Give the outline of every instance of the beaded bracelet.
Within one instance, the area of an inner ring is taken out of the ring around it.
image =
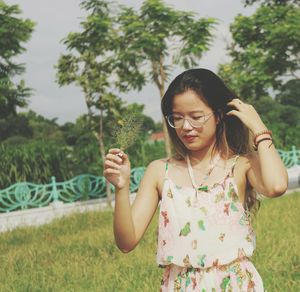
[[[257,145],[257,142],[256,141],[258,137],[265,134],[269,134],[272,139],[272,131],[270,130],[264,130],[255,134],[254,135],[253,142],[254,140],[254,145]]]
[[[266,137],[264,138],[263,138],[257,141],[256,144],[253,145],[254,150],[257,151],[258,149],[259,142],[260,144],[262,141],[266,141],[267,140],[272,141],[270,145],[267,147],[270,148],[273,143],[273,139],[270,137]]]

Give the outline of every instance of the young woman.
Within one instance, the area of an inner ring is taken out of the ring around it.
[[[287,190],[287,172],[276,150],[272,140],[272,133],[266,127],[253,107],[237,98],[213,72],[205,69],[192,69],[182,73],[172,81],[162,100],[162,111],[167,121],[168,129],[174,152],[174,156],[154,161],[148,166],[142,180],[135,200],[131,206],[129,200],[130,166],[128,156],[119,149],[111,149],[106,157],[104,175],[116,188],[114,223],[114,232],[117,245],[124,253],[134,249],[141,239],[160,202],[157,259],[158,265],[165,268],[160,291],[263,291],[263,284],[260,276],[249,259],[255,248],[255,235],[251,225],[250,211],[257,209],[257,201],[254,190],[268,197],[277,197]],[[252,143],[256,151],[252,151]]]

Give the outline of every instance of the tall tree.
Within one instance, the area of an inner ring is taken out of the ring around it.
[[[85,0],[81,2],[81,7],[88,12],[87,18],[81,22],[82,32],[71,33],[64,39],[64,43],[70,53],[61,55],[57,67],[57,81],[61,86],[73,83],[80,87],[83,91],[87,107],[90,126],[99,144],[99,148],[103,164],[105,159],[105,147],[104,126],[106,118],[110,116],[110,122],[113,123],[118,120],[122,106],[125,103],[114,93],[117,80],[114,74],[114,68],[113,64],[114,60],[113,52],[115,48],[116,31],[114,25],[114,18],[111,5],[107,1],[97,0]],[[108,204],[111,205],[111,194],[110,185],[107,183],[107,192]]]
[[[166,5],[162,0],[145,0],[139,11],[135,11],[133,8],[123,7],[118,18],[121,33],[116,47],[118,52],[115,64],[118,75],[123,82],[121,86],[130,86],[138,80],[140,89],[147,82],[151,81],[157,86],[161,99],[165,91],[165,83],[169,78],[175,65],[183,66],[185,69],[196,65],[198,61],[202,56],[204,52],[208,50],[212,37],[212,29],[216,21],[211,18],[197,18],[195,14],[191,12],[178,11],[171,7]],[[171,154],[169,138],[168,137],[165,122],[163,120],[166,143],[166,151],[168,156]]]
[[[13,78],[20,75],[24,72],[25,68],[24,64],[18,64],[12,59],[25,51],[24,45],[30,38],[35,24],[30,19],[22,19],[18,16],[22,13],[17,5],[8,6],[4,1],[0,0],[0,80],[0,118],[5,118],[10,115],[16,115],[16,107],[23,107],[27,105],[27,99],[30,94],[30,89],[26,87],[23,80],[16,84],[13,82]]]
[[[294,79],[286,82],[281,88],[280,92],[277,94],[276,98],[281,104],[286,105],[291,105],[298,108],[300,111],[300,99],[299,95],[300,91],[300,80],[298,79]]]
[[[180,12],[168,7],[161,1],[145,1],[139,14],[130,8],[123,7],[122,9],[104,0],[83,0],[80,5],[88,12],[88,16],[81,24],[82,32],[69,34],[63,41],[70,53],[60,56],[57,67],[57,81],[61,86],[73,83],[82,88],[85,97],[90,122],[99,143],[100,152],[104,162],[105,147],[104,142],[104,125],[108,116],[114,117],[117,124],[121,116],[124,105],[120,98],[116,96],[116,91],[127,91],[131,89],[140,89],[147,83],[149,76],[159,88],[161,97],[165,89],[165,83],[172,67],[165,62],[171,51],[169,45],[178,47],[176,54],[172,54],[172,60],[167,60],[188,67],[194,65],[203,52],[207,50],[211,39],[211,27],[216,22],[212,19],[196,20],[192,13]],[[111,190],[108,186],[107,193]],[[151,68],[147,71],[147,66]]]
[[[220,65],[219,73],[241,97],[245,99],[256,107],[269,127],[273,130],[276,144],[281,148],[286,148],[299,143],[299,139],[291,139],[298,136],[299,127],[294,125],[299,123],[299,109],[297,106],[299,98],[297,91],[297,85],[300,78],[299,70],[300,66],[300,5],[299,1],[262,0],[250,0],[245,2],[247,6],[255,2],[262,3],[253,15],[248,16],[238,15],[230,27],[233,40],[228,49],[231,59],[230,63]]]
[[[272,1],[262,1],[262,6],[258,8],[254,14],[249,16],[238,15],[230,27],[232,35],[233,41],[229,48],[229,53],[233,62],[221,66],[221,74],[231,82],[232,86],[244,96],[250,96],[255,99],[268,94],[269,90],[279,90],[287,80],[296,79],[300,79],[299,71],[300,67],[300,3],[291,1]],[[255,1],[247,1],[249,4]]]

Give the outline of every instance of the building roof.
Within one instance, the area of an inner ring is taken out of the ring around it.
[[[164,139],[164,135],[163,131],[160,132],[152,133],[150,137],[150,140],[153,141],[163,141]]]

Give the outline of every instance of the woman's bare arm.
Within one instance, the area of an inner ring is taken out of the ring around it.
[[[262,194],[269,197],[274,197],[282,195],[286,191],[288,183],[287,171],[277,151],[273,145],[269,148],[270,142],[269,140],[261,142],[258,146],[257,154],[253,154],[248,157],[250,166],[247,174],[247,178],[252,187]]]
[[[129,192],[128,188],[124,190],[118,190],[116,193],[116,201],[114,217],[114,232],[117,245],[123,252],[128,252],[134,249],[141,239],[151,221],[152,218],[157,208],[159,198],[157,184],[157,177],[158,171],[157,167],[161,166],[161,162],[157,161],[154,161],[147,167],[135,199],[131,207],[130,206],[128,196]]]
[[[130,168],[128,157],[124,154],[121,161],[115,163],[122,167],[121,169],[117,169],[116,165],[109,163],[104,173],[107,179],[116,186],[115,202],[114,223],[114,232],[116,243],[120,250],[124,252],[128,252],[134,249],[141,239],[147,228],[156,210],[159,201],[158,186],[159,179],[160,179],[163,172],[163,161],[155,161],[149,164],[146,170],[142,180],[135,200],[131,207],[129,198]],[[114,149],[110,151],[111,155],[116,155],[120,150]],[[109,156],[107,159],[111,161],[116,158]]]
[[[288,181],[287,172],[283,163],[275,147],[270,140],[264,140],[259,143],[257,153],[256,155],[248,155],[249,168],[246,175],[248,180],[252,187],[262,194],[269,197],[275,197],[284,193],[287,189]],[[235,116],[241,120],[249,129],[253,134],[261,133],[267,129],[260,117],[252,105],[244,103],[238,99],[234,99],[227,104],[235,108],[226,114],[230,116]],[[259,139],[270,138],[270,134],[259,135]]]

